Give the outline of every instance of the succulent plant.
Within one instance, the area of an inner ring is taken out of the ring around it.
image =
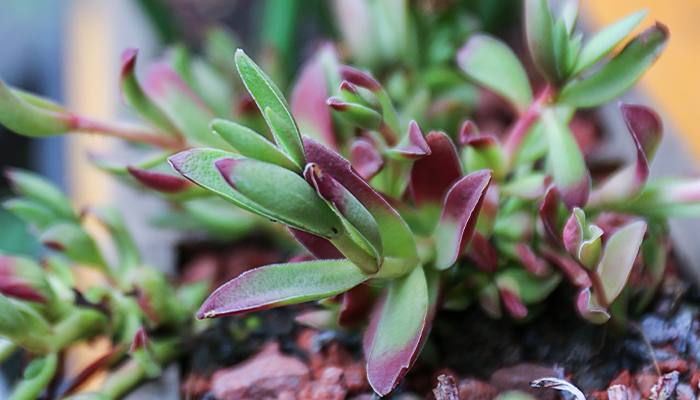
[[[11,400],[36,399],[52,381],[61,377],[62,369],[59,365],[65,352],[82,340],[90,340],[98,336],[108,336],[112,343],[110,352],[95,361],[74,377],[69,377],[59,389],[58,397],[69,395],[96,372],[107,369],[111,372],[99,392],[106,399],[119,398],[143,380],[160,375],[161,367],[182,354],[184,341],[193,333],[194,312],[208,293],[210,282],[174,287],[160,270],[142,265],[140,255],[118,212],[110,207],[89,208],[80,216],[76,214],[67,198],[55,187],[37,175],[19,170],[13,170],[6,173],[18,196],[4,201],[4,207],[28,223],[36,233],[39,241],[60,254],[50,254],[39,263],[27,257],[0,254],[0,362],[5,360],[21,348],[34,358],[24,371],[24,379],[14,389]],[[117,262],[108,262],[96,240],[81,223],[88,215],[95,217],[102,223],[110,234],[118,254]],[[77,283],[78,265],[99,271],[98,283],[89,285]],[[149,338],[148,333],[158,330],[158,337]],[[116,364],[126,358],[123,364]]]
[[[122,128],[81,118],[41,99],[0,85],[0,122],[21,134],[43,136],[81,130],[116,136],[163,149],[148,160],[117,167],[99,159],[97,164],[122,176],[127,176],[179,203],[212,228],[244,233],[273,221],[281,223],[307,252],[286,263],[254,269],[223,285],[204,302],[196,316],[207,318],[317,300],[320,307],[297,316],[301,323],[325,329],[365,329],[364,346],[369,382],[379,395],[391,393],[412,365],[426,341],[439,306],[459,311],[477,302],[490,316],[501,317],[505,311],[518,321],[533,317],[542,301],[564,281],[578,290],[572,302],[577,313],[593,323],[604,323],[624,309],[613,304],[633,300],[637,310],[649,303],[662,278],[668,256],[667,217],[699,215],[698,180],[649,180],[649,167],[663,134],[660,117],[648,107],[623,103],[620,108],[637,152],[636,162],[596,181],[569,126],[577,110],[599,106],[623,94],[647,71],[666,46],[669,31],[659,22],[630,41],[613,58],[606,58],[644,18],[646,12],[632,14],[586,40],[575,30],[579,3],[567,0],[556,17],[545,0],[524,0],[524,25],[529,51],[538,76],[531,77],[513,50],[498,38],[483,33],[471,34],[460,50],[445,44],[438,31],[458,29],[416,9],[418,2],[335,1],[350,58],[376,74],[344,65],[335,47],[323,44],[303,67],[287,101],[282,91],[247,55],[222,36],[216,37],[207,61],[188,58],[183,50],[171,52],[171,63],[156,64],[142,88],[134,74],[135,50],[123,53],[122,96],[153,128]],[[494,134],[467,118],[477,92],[475,84],[506,102],[516,118],[505,135]],[[54,232],[56,243],[79,262],[105,267],[96,250],[69,252],[65,239],[81,237],[74,221],[66,231]],[[40,203],[13,206],[19,216],[24,212],[38,226],[56,213],[76,219],[69,205],[57,210]],[[429,57],[423,55],[418,27],[427,25]],[[220,197],[241,208],[242,213],[213,202]],[[231,113],[231,92],[240,105]],[[350,9],[360,18],[343,21]],[[369,42],[374,31],[381,32],[378,42]],[[545,84],[534,94],[537,79]],[[436,128],[425,135],[420,126]],[[374,13],[385,18],[361,19]]]

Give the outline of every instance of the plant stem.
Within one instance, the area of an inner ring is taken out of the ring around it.
[[[508,159],[511,164],[513,159],[530,129],[538,119],[540,115],[540,110],[541,106],[547,103],[554,95],[554,91],[550,85],[547,85],[525,112],[521,114],[513,126],[507,137],[504,147]]]
[[[97,132],[103,135],[120,138],[129,141],[150,144],[156,147],[174,150],[180,150],[185,148],[185,144],[183,138],[172,138],[163,135],[150,129],[122,124],[118,124],[100,121],[75,115],[70,118],[75,130],[86,133]]]
[[[49,346],[55,351],[59,351],[65,348],[75,341],[93,336],[98,333],[104,330],[107,325],[107,316],[100,312],[92,309],[80,308],[54,326],[54,333],[50,340]]]

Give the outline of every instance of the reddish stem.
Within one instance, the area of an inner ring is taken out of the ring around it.
[[[185,144],[182,137],[178,138],[167,137],[160,133],[144,128],[127,126],[125,125],[108,123],[79,116],[72,116],[72,120],[73,130],[84,132],[97,132],[103,135],[120,138],[129,141],[149,144],[164,149],[179,150],[183,149]]]
[[[508,135],[504,146],[506,154],[510,160],[514,157],[530,129],[538,119],[540,114],[540,107],[548,101],[554,95],[554,91],[550,85],[547,85],[525,112],[521,114]]]

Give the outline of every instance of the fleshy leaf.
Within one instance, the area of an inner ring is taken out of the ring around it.
[[[46,274],[39,265],[32,260],[21,257],[12,257],[2,256],[0,259],[0,293],[6,296],[29,302],[34,302],[44,304],[50,304],[54,299],[54,293],[47,281]]]
[[[475,172],[465,177],[453,185],[445,196],[444,207],[440,221],[433,236],[437,247],[437,254],[434,267],[441,271],[452,266],[468,243],[472,236],[485,194],[491,179],[491,171],[485,170]]]
[[[477,34],[472,36],[466,44],[457,54],[457,63],[464,73],[473,81],[495,92],[507,100],[518,110],[526,110],[532,101],[532,90],[526,72],[515,54],[505,43],[491,36],[482,34]]]
[[[385,396],[395,388],[411,366],[420,352],[421,339],[427,327],[429,306],[429,297],[426,277],[422,268],[414,268],[412,273],[405,277],[392,280],[389,284],[388,294],[385,301],[381,305],[381,309],[374,313],[372,323],[376,327],[372,335],[371,350],[366,354],[367,362],[367,377],[373,389],[381,396]]]
[[[561,197],[558,191],[554,185],[550,185],[546,190],[542,201],[539,206],[538,213],[543,225],[545,237],[550,244],[555,247],[559,247],[562,245],[561,240],[561,236],[559,232],[559,212],[561,201]]]
[[[342,300],[338,316],[338,325],[342,327],[352,327],[363,321],[367,316],[372,307],[375,297],[371,286],[360,284],[342,294]]]
[[[60,223],[53,226],[39,236],[39,241],[48,247],[63,253],[68,257],[78,263],[107,270],[108,266],[95,242],[89,234],[81,227],[75,224],[69,223]]]
[[[621,95],[634,85],[653,64],[666,47],[669,37],[669,32],[666,26],[657,22],[656,25],[646,30],[626,45],[624,49],[597,72],[591,76],[579,81],[574,81],[564,87],[558,97],[557,102],[563,105],[580,108],[595,107],[610,101]]]
[[[328,107],[329,106],[341,116],[353,125],[359,127],[360,129],[372,131],[379,129],[382,124],[382,115],[376,111],[360,104],[347,102],[337,98],[332,97],[327,100]]]
[[[465,256],[483,271],[492,273],[495,272],[498,267],[498,256],[495,250],[484,236],[477,231],[475,231],[465,251]]]
[[[75,128],[75,124],[71,114],[53,103],[47,101],[43,104],[29,102],[32,98],[27,99],[23,98],[22,93],[12,89],[0,80],[0,122],[10,130],[19,134],[32,137],[43,137],[57,135],[66,133]]]
[[[602,324],[606,322],[610,319],[610,314],[602,307],[596,303],[595,299],[591,296],[591,292],[590,288],[584,288],[578,293],[576,301],[576,309],[580,316],[590,322],[596,324]]]
[[[345,258],[340,251],[337,250],[330,241],[324,238],[314,235],[313,234],[290,227],[289,230],[292,235],[302,247],[304,247],[311,255],[320,260],[333,260]]]
[[[346,291],[372,277],[355,266],[352,262],[345,260],[323,260],[293,264],[275,264],[248,271],[217,289],[204,303],[198,312],[197,318],[201,319],[266,309],[290,304],[294,304],[327,298]]]
[[[642,21],[648,14],[650,10],[641,10],[617,21],[595,34],[583,47],[577,59],[573,70],[572,75],[577,75],[592,66],[610,52],[628,36]]]
[[[68,198],[55,186],[47,180],[36,174],[27,171],[16,169],[7,169],[5,175],[13,187],[14,191],[31,199],[43,205],[62,218],[73,221],[77,221],[77,217]]]
[[[302,169],[306,163],[303,147],[297,126],[287,103],[279,89],[270,79],[240,48],[236,53],[236,64],[245,86],[256,102],[272,131],[278,146]],[[270,120],[270,115],[276,115],[281,122],[274,122]],[[265,110],[269,108],[272,114]],[[278,128],[274,127],[283,127],[283,129]]]
[[[42,393],[54,378],[59,362],[56,354],[51,354],[44,357],[40,357],[33,359],[25,369],[24,377],[13,389],[12,394],[8,399],[12,400],[35,399],[40,397]]]
[[[192,149],[167,158],[176,171],[193,182],[231,201],[243,209],[326,238],[333,237],[341,233],[343,229],[340,221],[307,183],[298,174],[278,166],[260,161],[242,158],[241,156],[223,151],[211,149]],[[215,165],[218,160],[245,160],[246,165],[253,165],[253,169],[270,172],[276,177],[255,175],[256,171],[250,171],[254,175],[245,177],[244,181],[246,188],[261,200],[280,210],[268,209],[252,198],[229,185]],[[271,193],[281,193],[285,190],[292,190],[290,197],[280,201],[277,196],[271,196]],[[283,179],[292,186],[283,185],[276,178]],[[305,210],[304,215],[298,214],[299,210]],[[291,210],[298,207],[296,211]]]
[[[547,187],[546,183],[547,177],[543,174],[533,173],[521,178],[516,178],[500,186],[500,190],[502,195],[516,197],[529,200],[534,200],[543,196]]]
[[[700,216],[700,180],[696,179],[661,179],[649,181],[639,197],[631,202],[619,205],[620,211],[632,213],[645,216],[658,218],[681,217],[695,217]]]
[[[353,195],[372,215],[378,226],[384,252],[384,262],[378,274],[383,277],[400,276],[407,273],[418,264],[418,254],[413,234],[394,208],[364,180],[360,177],[347,160],[338,154],[307,137],[303,138],[308,161],[317,164]]]
[[[591,281],[586,271],[576,262],[566,255],[563,255],[546,248],[542,252],[543,256],[549,260],[553,264],[562,272],[573,285],[580,288],[586,288],[591,286]]]
[[[178,129],[162,109],[145,94],[138,81],[135,74],[135,69],[137,49],[133,48],[128,48],[122,53],[121,58],[122,63],[120,81],[121,94],[124,102],[133,108],[143,117],[165,133],[175,137],[179,137],[180,133]]]
[[[494,180],[499,181],[504,180],[509,171],[508,161],[503,148],[497,138],[492,135],[481,135],[477,136],[472,136],[463,141],[467,147],[463,149],[462,158],[465,169],[467,173],[483,169],[489,169],[493,171],[494,176]]]
[[[209,124],[212,130],[241,154],[247,157],[270,163],[275,164],[299,173],[302,171],[298,165],[276,146],[264,137],[251,129],[234,122],[221,119],[215,119]]]
[[[2,207],[26,223],[30,226],[43,230],[60,219],[54,212],[43,205],[33,200],[20,198],[10,198],[2,202]]]
[[[299,126],[300,132],[309,136],[333,149],[338,148],[331,112],[327,106],[326,101],[330,94],[325,70],[320,57],[331,55],[334,58],[338,58],[332,45],[327,45],[320,49],[318,54],[304,65],[292,91],[290,102],[292,113]]]
[[[601,281],[605,299],[609,305],[615,300],[626,284],[631,270],[643,239],[647,224],[643,221],[638,221],[630,224],[619,230],[609,238],[605,246],[603,258],[596,271]]]
[[[127,227],[119,211],[113,207],[105,206],[93,207],[89,208],[89,212],[100,220],[109,230],[112,236],[119,254],[120,268],[122,272],[135,268],[141,265],[141,256],[137,246]]]
[[[408,134],[404,136],[397,146],[389,150],[388,151],[388,155],[396,159],[403,160],[415,160],[431,154],[431,150],[424,136],[422,131],[414,119],[409,124]]]
[[[384,160],[380,153],[376,148],[369,140],[362,138],[358,138],[351,143],[350,148],[352,165],[360,176],[367,181],[371,180],[384,166]]]
[[[556,85],[562,81],[557,68],[554,41],[554,24],[550,10],[546,0],[525,0],[525,13],[524,17],[527,42],[533,60],[537,68],[549,82]]]
[[[179,176],[128,166],[127,165],[127,170],[132,177],[147,188],[168,195],[181,195],[191,189],[198,188],[189,181]]]
[[[590,176],[580,149],[570,130],[553,109],[544,109],[541,116],[549,144],[549,150],[548,155],[552,170],[552,175],[565,205],[569,208],[585,206],[588,201],[591,185]]]
[[[600,187],[595,189],[591,195],[590,205],[595,208],[606,204],[619,203],[631,200],[638,196],[643,189],[649,175],[650,165],[663,136],[663,126],[660,118],[656,112],[645,106],[622,104],[621,108],[622,114],[637,149],[637,163],[621,170],[604,182]]]
[[[410,176],[412,193],[416,204],[419,208],[426,204],[439,204],[443,202],[445,195],[452,185],[462,177],[462,169],[457,151],[451,139],[444,132],[431,132],[427,135],[426,140],[431,151],[429,155],[414,162]]]
[[[325,200],[342,221],[346,224],[346,228],[355,242],[359,244],[362,249],[372,255],[376,262],[374,273],[382,261],[382,243],[377,223],[367,209],[345,188],[319,166],[313,163],[308,163],[305,169],[304,176],[309,184],[313,186],[320,197]],[[348,258],[352,260],[351,255],[347,254]]]

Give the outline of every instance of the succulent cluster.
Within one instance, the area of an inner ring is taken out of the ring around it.
[[[293,237],[307,251],[285,264],[270,265],[247,272],[216,290],[199,309],[198,318],[215,317],[316,300],[320,307],[297,316],[301,323],[325,329],[364,329],[364,348],[369,382],[380,396],[390,393],[409,369],[425,343],[439,307],[461,311],[475,302],[493,317],[531,318],[540,303],[564,280],[577,290],[573,309],[592,323],[605,323],[631,299],[639,309],[648,304],[662,278],[668,254],[666,217],[700,214],[697,180],[648,181],[649,167],[663,134],[659,115],[645,106],[624,104],[620,108],[637,152],[637,161],[595,182],[569,124],[577,110],[599,106],[623,94],[649,69],[668,43],[668,29],[658,23],[631,40],[614,57],[606,58],[640,23],[647,12],[632,14],[584,41],[575,30],[579,3],[567,0],[556,17],[544,0],[525,0],[523,21],[529,52],[539,76],[532,78],[514,52],[498,38],[466,29],[460,18],[438,18],[424,10],[422,2],[349,0],[335,1],[348,54],[344,56],[331,44],[322,45],[303,67],[287,101],[282,91],[232,40],[215,30],[200,59],[179,48],[150,69],[142,86],[134,73],[136,50],[124,51],[121,79],[122,97],[149,126],[124,126],[85,119],[37,97],[0,85],[0,123],[23,135],[44,136],[79,131],[114,136],[153,147],[146,158],[125,165],[94,157],[96,165],[145,188],[154,190],[187,212],[174,218],[179,227],[193,222],[215,233],[240,236],[260,227],[277,236]],[[34,201],[8,205],[47,232],[41,235],[77,262],[102,267],[116,288],[128,291],[139,278],[161,283],[150,270],[134,268],[133,251],[125,250],[124,274],[112,274],[70,210],[57,227],[39,224],[46,218],[54,222],[57,210],[40,200],[53,190],[19,190]],[[469,117],[479,97],[477,86],[500,97],[516,117],[510,128],[501,134],[480,129]],[[168,311],[175,325],[185,323],[187,306]],[[108,290],[92,301],[122,299],[129,304],[134,299]],[[122,229],[108,213],[106,219],[122,249]],[[464,31],[465,45],[458,50],[448,33]],[[344,65],[342,59],[350,59],[374,73]],[[288,234],[273,227],[269,220],[286,225]],[[151,293],[168,304],[171,294]],[[140,319],[155,319],[141,307]],[[137,322],[123,335],[132,339]],[[163,283],[164,293],[174,290]]]
[[[118,212],[110,207],[89,208],[80,216],[76,214],[67,198],[55,187],[40,177],[28,172],[13,170],[6,173],[18,196],[4,201],[3,206],[30,225],[44,245],[62,254],[49,255],[39,263],[29,258],[0,254],[0,361],[4,361],[21,349],[35,357],[25,370],[23,379],[12,392],[11,400],[26,400],[38,398],[46,388],[58,398],[69,396],[94,374],[107,369],[110,375],[94,398],[114,399],[122,396],[140,382],[160,375],[162,366],[182,354],[184,344],[194,333],[193,314],[209,292],[209,281],[174,287],[159,270],[142,265],[141,257]],[[76,376],[65,377],[60,366],[66,351],[81,341],[90,340],[99,336],[108,336],[113,344],[110,352],[95,361]],[[89,215],[97,218],[110,234],[118,254],[116,262],[108,262],[93,236],[87,232],[81,222]],[[97,282],[90,284],[77,282],[80,273],[77,265],[99,271]],[[156,332],[158,337],[149,337],[148,332]]]

